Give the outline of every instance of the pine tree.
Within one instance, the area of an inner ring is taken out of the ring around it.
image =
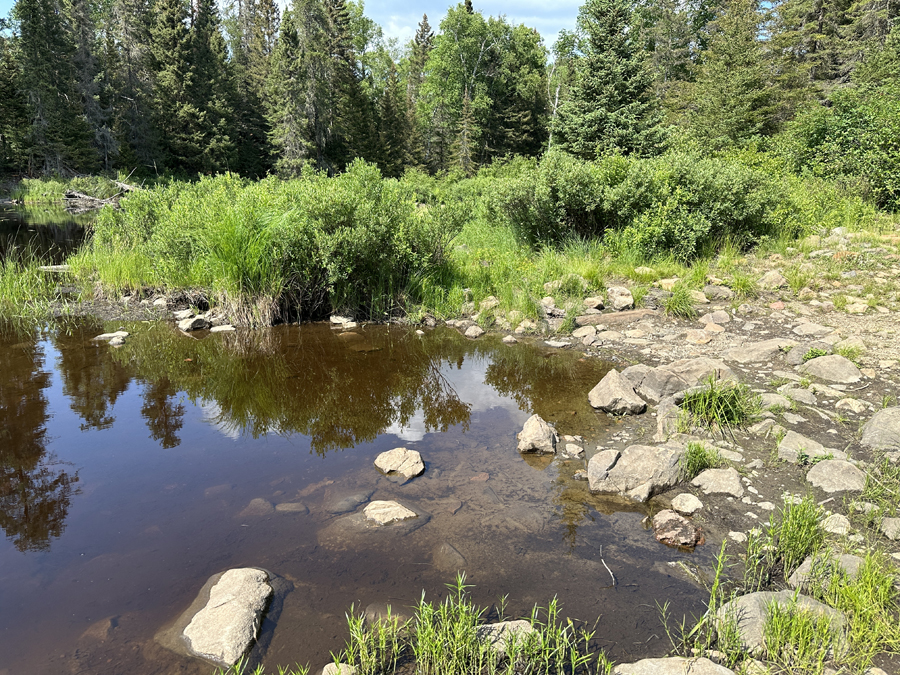
[[[180,0],[157,0],[154,9],[156,20],[150,31],[150,39],[153,71],[155,75],[152,105],[155,131],[159,142],[163,164],[170,169],[191,172],[201,171],[204,145],[203,133],[198,122],[201,113],[193,104],[191,93],[194,73],[191,64],[193,56],[191,35],[188,28],[188,15],[186,5]]]
[[[378,163],[383,175],[387,177],[397,178],[402,175],[407,155],[405,149],[409,132],[408,122],[398,74],[395,66],[392,62],[387,81],[379,102],[379,156]]]
[[[4,23],[0,19],[0,171],[20,170],[24,161],[22,144],[27,131],[27,113],[26,102],[19,90],[21,70],[15,56],[13,40],[3,35]]]
[[[588,0],[579,11],[580,55],[575,62],[575,75],[569,99],[560,106],[555,126],[555,133],[562,147],[580,157],[593,158],[608,152],[621,152],[645,155],[659,152],[663,139],[660,111],[651,95],[652,75],[632,40],[630,4],[625,0]]]
[[[151,53],[150,36],[151,19],[150,0],[115,0],[111,12],[110,24],[108,31],[115,48],[115,58],[109,53],[106,65],[110,89],[115,93],[112,104],[112,128],[119,150],[119,164],[126,167],[141,167],[145,170],[156,169],[161,160],[154,133],[152,103]]]
[[[433,47],[434,34],[429,24],[427,16],[423,13],[423,17],[418,26],[416,34],[410,46],[410,54],[407,64],[406,81],[407,85],[406,96],[406,124],[408,135],[405,147],[405,164],[416,167],[422,167],[425,163],[425,133],[417,115],[417,110],[422,86],[426,77],[428,60]]]
[[[96,166],[96,154],[92,146],[91,135],[75,85],[76,78],[73,63],[75,51],[72,27],[62,7],[54,0],[18,0],[13,11],[19,27],[18,51],[21,65],[21,88],[26,97],[29,128],[25,141],[29,171],[58,174],[93,170]]]
[[[195,120],[196,132],[200,146],[195,169],[204,172],[215,172],[225,170],[234,162],[234,144],[232,140],[234,119],[232,103],[236,95],[233,89],[234,84],[230,67],[226,60],[226,46],[220,28],[215,0],[197,0],[190,36],[191,62],[187,93],[193,108],[197,113]]]
[[[755,136],[769,133],[774,129],[777,111],[777,101],[763,47],[759,39],[761,17],[756,0],[732,0],[715,23],[708,51],[703,54],[701,69],[693,93],[692,132],[711,147],[717,148],[744,142]]]
[[[468,92],[465,92],[463,99],[459,125],[452,151],[452,169],[461,171],[464,176],[470,177],[476,172],[477,166],[473,155],[478,143],[477,135],[479,130],[477,126]]]

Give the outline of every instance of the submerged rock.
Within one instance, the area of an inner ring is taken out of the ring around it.
[[[275,509],[272,503],[262,498],[255,498],[237,515],[240,517],[256,517],[269,515],[273,513]]]
[[[125,331],[118,331],[110,333],[105,333],[97,336],[92,339],[98,341],[111,341],[117,338],[123,339],[129,336],[129,333]]]
[[[269,575],[265,571],[254,568],[242,568],[226,571],[210,590],[208,601],[204,608],[195,614],[183,633],[192,651],[200,657],[229,667],[235,664],[249,649],[258,636],[262,616],[273,590],[269,583]]]
[[[369,500],[374,492],[372,489],[367,491],[362,491],[348,495],[338,496],[333,497],[327,500],[324,506],[326,511],[331,514],[341,514],[353,511],[359,506]]]
[[[376,500],[369,504],[364,510],[365,518],[380,525],[386,525],[395,522],[418,517],[416,513],[395,501]]]
[[[198,330],[202,330],[212,327],[209,321],[202,317],[194,317],[182,320],[177,323],[177,327],[181,330],[187,332]]]
[[[535,413],[526,421],[521,432],[517,435],[518,443],[517,448],[519,452],[534,452],[540,454],[555,454],[558,440],[557,434],[554,428]]]
[[[425,468],[424,464],[418,451],[408,449],[403,447],[399,447],[386,452],[382,453],[375,459],[374,464],[382,471],[388,474],[395,473],[408,480],[420,475],[424,472]]]

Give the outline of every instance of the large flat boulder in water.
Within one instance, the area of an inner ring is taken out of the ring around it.
[[[273,592],[267,572],[254,568],[240,568],[226,571],[209,591],[208,602],[193,618],[183,632],[192,652],[204,659],[227,666],[232,666],[247,653],[258,634],[262,615]]]
[[[640,502],[645,502],[652,496],[664,491],[678,482],[680,475],[680,461],[684,451],[682,446],[666,444],[658,446],[636,445],[629,446],[621,454],[614,450],[602,451],[590,459],[588,466],[588,477],[590,490],[595,493],[604,494],[618,494]]]

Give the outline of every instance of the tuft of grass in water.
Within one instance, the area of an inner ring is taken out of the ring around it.
[[[43,263],[37,256],[28,251],[13,253],[4,259],[0,259],[0,320],[21,327],[32,326],[49,318],[54,312],[52,304],[57,295],[58,274],[42,272],[39,268]]]
[[[241,658],[236,664],[227,669],[219,668],[215,670],[213,675],[267,675],[268,672],[261,664],[252,670],[248,669],[247,663],[245,658]],[[274,675],[309,675],[312,669],[308,666],[301,666],[298,664],[292,667],[277,666]]]
[[[744,563],[744,591],[750,592],[769,587],[778,579],[787,579],[806,557],[817,552],[823,544],[825,536],[821,523],[823,512],[810,496],[800,500],[787,500],[776,519],[770,519],[765,526],[753,530],[749,533]]]
[[[828,353],[826,350],[819,348],[811,348],[803,355],[802,359],[804,363],[815,358],[828,355]]]
[[[795,605],[786,606],[779,603],[771,603],[766,609],[766,618],[763,628],[763,643],[767,660],[776,666],[779,673],[798,675],[822,675],[831,656],[837,645],[837,636],[829,617],[812,613]]]
[[[665,312],[669,315],[689,320],[695,319],[698,316],[693,304],[693,300],[690,295],[690,289],[685,283],[677,283],[673,288],[672,295],[662,301]]]
[[[717,380],[711,375],[704,385],[687,393],[681,407],[683,412],[681,426],[685,428],[693,424],[699,425],[708,429],[729,430],[736,427],[741,427],[753,422],[758,416],[761,410],[760,397],[752,393],[747,385],[728,380]]]
[[[719,451],[714,447],[703,444],[704,443],[689,442],[682,456],[680,462],[682,480],[689,481],[707,469],[721,467],[726,463]]]

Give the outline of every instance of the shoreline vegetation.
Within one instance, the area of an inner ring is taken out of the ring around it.
[[[191,182],[170,180],[126,194],[117,205],[101,208],[84,246],[68,260],[72,282],[83,297],[117,299],[125,295],[176,294],[188,290],[221,309],[234,324],[256,327],[346,313],[367,321],[447,319],[458,316],[464,304],[494,295],[501,304],[478,318],[483,327],[490,327],[494,314],[516,312],[519,320],[539,321],[546,282],[566,277],[574,287],[555,290],[566,297],[604,288],[614,279],[633,283],[636,302],[658,278],[677,277],[682,280],[668,309],[677,316],[685,291],[702,288],[710,272],[725,277],[740,297],[752,297],[756,291],[742,261],[803,246],[800,239],[839,227],[852,232],[884,233],[895,230],[898,219],[831,181],[792,174],[771,154],[744,151],[738,155],[708,158],[692,153],[673,152],[651,159],[613,155],[590,162],[552,151],[539,160],[518,158],[484,167],[473,178],[436,178],[411,169],[400,179],[383,178],[377,167],[358,159],[337,177],[307,169],[300,178],[250,180],[228,173]],[[11,317],[19,306],[50,309],[54,288],[33,271],[40,263],[25,256],[2,262],[0,277],[14,292],[0,301],[0,315]],[[62,195],[73,182],[55,180],[23,180],[15,197],[27,203]],[[113,180],[76,179],[79,189],[104,199],[119,189]],[[634,270],[654,269],[649,277]]]

